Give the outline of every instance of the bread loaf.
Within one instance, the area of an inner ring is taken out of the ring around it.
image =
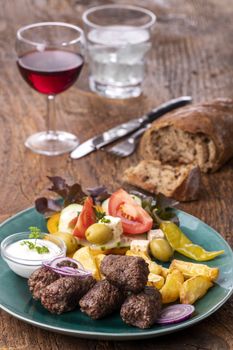
[[[173,166],[160,164],[162,162],[151,160],[142,160],[137,166],[129,168],[124,172],[124,181],[148,191],[156,194],[160,192],[169,197],[171,197],[180,201],[189,201],[197,199],[200,191],[200,185],[201,177],[199,168],[191,165],[187,165]]]
[[[140,153],[143,159],[153,160],[157,160],[164,164],[174,165],[185,164],[190,164],[193,166],[199,166],[202,172],[213,172],[217,170],[227,161],[233,156],[233,100],[225,99],[218,99],[211,102],[188,106],[174,111],[155,121],[143,136],[140,145]]]

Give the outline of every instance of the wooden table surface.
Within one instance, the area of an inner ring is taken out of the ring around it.
[[[82,141],[119,123],[140,115],[168,99],[188,94],[193,96],[194,101],[203,101],[217,97],[233,97],[233,51],[232,47],[233,27],[233,0],[144,0],[143,5],[157,13],[158,21],[153,33],[153,49],[150,55],[143,95],[137,99],[112,101],[99,97],[88,91],[87,74],[87,67],[83,70],[79,82],[69,90],[57,98],[58,120],[58,128],[77,133]],[[36,197],[46,194],[45,190],[48,186],[46,175],[59,175],[65,177],[68,182],[78,181],[84,186],[105,184],[112,190],[122,185],[121,176],[123,169],[139,160],[138,153],[124,160],[115,158],[100,151],[73,162],[68,155],[51,158],[33,154],[23,146],[25,138],[34,132],[45,129],[45,98],[34,91],[23,81],[16,68],[14,47],[16,31],[20,26],[34,22],[53,20],[65,21],[81,25],[81,14],[86,8],[97,4],[110,3],[114,1],[82,0],[0,0],[0,165],[0,181],[1,185],[0,206],[0,217],[2,221],[19,211],[32,205]],[[181,350],[208,349],[233,349],[233,297],[223,307],[207,319],[189,329],[164,337],[138,341],[118,342],[87,340],[66,336],[45,331],[22,322],[1,311],[0,316],[0,350],[7,350],[94,349],[102,350],[111,349],[177,349]],[[232,247],[233,243],[233,170],[231,161],[217,173],[203,177],[205,188],[199,201],[180,205],[181,208],[203,220],[220,232]],[[142,1],[127,0],[132,4],[142,5]],[[115,1],[120,4],[126,1]]]

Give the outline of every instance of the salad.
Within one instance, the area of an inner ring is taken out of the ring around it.
[[[128,192],[121,188],[113,193],[109,193],[105,186],[83,190],[79,184],[68,185],[62,177],[48,177],[53,184],[49,190],[58,194],[63,200],[56,200],[44,198],[38,198],[35,203],[36,209],[46,217],[48,230],[52,235],[56,235],[63,239],[67,248],[67,256],[81,263],[84,268],[90,271],[96,280],[103,280],[100,265],[107,254],[112,254],[142,257],[149,266],[149,272],[147,285],[152,286],[160,291],[164,305],[179,300],[183,304],[193,304],[207,292],[209,288],[213,286],[219,274],[218,268],[211,268],[204,264],[174,259],[174,252],[177,252],[197,262],[202,262],[210,260],[224,253],[224,251],[207,251],[202,247],[192,242],[180,228],[178,219],[173,208],[178,203],[160,194],[156,197],[152,197],[143,192],[132,191]],[[168,263],[166,267],[162,264]]]
[[[174,250],[188,257],[198,261],[205,261],[210,260],[223,253],[224,251],[208,252],[203,248],[191,242],[188,238],[179,228],[179,223],[175,213],[172,208],[177,205],[177,202],[160,194],[156,198],[137,191],[127,192],[122,188],[110,194],[104,186],[83,190],[79,184],[68,185],[65,180],[60,177],[49,177],[53,185],[49,190],[59,194],[63,199],[62,203],[55,200],[44,198],[38,198],[35,202],[36,209],[46,217],[48,230],[50,233],[59,235],[66,241],[67,245],[68,254],[72,254],[77,248],[77,244],[90,247],[94,250],[99,250],[103,251],[115,248],[126,248],[136,244],[143,249],[150,251],[151,255],[155,258],[161,261],[169,261],[173,255]]]

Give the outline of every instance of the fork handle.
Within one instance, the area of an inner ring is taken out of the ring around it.
[[[144,127],[142,127],[133,133],[131,134],[129,139],[133,138],[133,140],[139,139],[140,136],[147,130],[150,125],[151,124],[148,124]]]

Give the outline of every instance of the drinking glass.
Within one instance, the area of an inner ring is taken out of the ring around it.
[[[58,155],[73,150],[78,144],[78,140],[76,136],[70,133],[63,131],[56,131],[55,99],[56,95],[68,89],[77,79],[83,66],[84,60],[82,53],[83,49],[83,41],[84,39],[82,30],[78,27],[71,24],[56,22],[45,22],[28,25],[17,30],[16,49],[18,58],[17,65],[23,78],[32,88],[41,93],[47,95],[47,105],[48,107],[46,119],[47,130],[32,135],[26,140],[25,145],[33,151],[40,154],[49,155]]]
[[[151,46],[151,26],[155,23],[156,17],[151,11],[140,7],[128,5],[105,5],[93,7],[87,10],[83,15],[83,19],[85,26],[87,50],[90,71],[89,82],[91,90],[103,96],[111,98],[123,98],[136,97],[140,95],[142,91],[142,84],[144,76],[145,64],[145,57]]]

